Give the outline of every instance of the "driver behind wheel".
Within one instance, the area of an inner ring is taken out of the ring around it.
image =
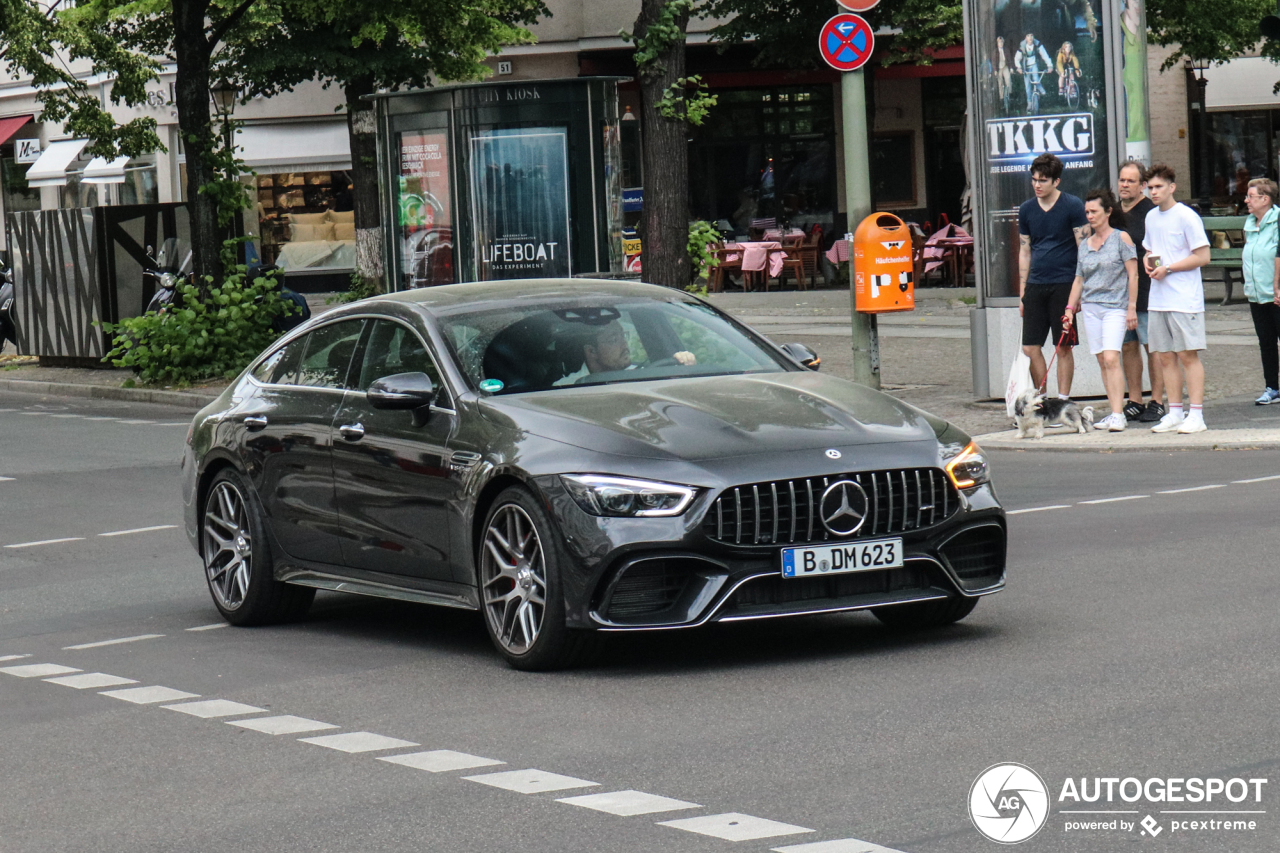
[[[554,386],[571,385],[592,374],[606,373],[633,369],[639,366],[633,363],[630,349],[625,332],[620,322],[614,320],[601,327],[586,327],[583,331],[583,337],[577,345],[582,346],[583,362],[582,367],[554,382]],[[686,351],[672,353],[671,359],[681,365],[695,365],[697,361],[693,353]]]

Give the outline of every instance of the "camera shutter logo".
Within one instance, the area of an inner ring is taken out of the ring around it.
[[[1030,839],[1042,829],[1047,820],[1049,809],[1049,794],[1043,779],[1033,770],[1023,765],[1014,763],[1002,763],[991,766],[976,778],[971,789],[969,799],[969,813],[975,828],[988,839],[1003,844],[1016,844]]]
[[[857,532],[863,526],[869,507],[869,503],[865,492],[856,482],[849,480],[840,480],[827,487],[822,496],[819,506],[822,523],[829,532],[838,536],[848,536]]]

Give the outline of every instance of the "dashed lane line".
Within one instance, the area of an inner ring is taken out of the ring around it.
[[[79,689],[87,689],[119,686],[129,684],[137,684],[137,680],[96,672],[62,676],[42,679],[46,682]]]
[[[153,420],[131,419],[129,420],[121,420],[120,423],[127,425],[153,425],[157,423]]]
[[[840,839],[831,841],[817,842],[773,848],[773,853],[900,853],[902,852],[857,839]]]
[[[1280,480],[1280,475],[1271,475],[1262,477],[1230,481],[1234,484],[1250,484],[1269,481]]]
[[[530,768],[521,770],[509,771],[463,777],[464,779],[486,785],[523,794],[530,794],[589,787],[598,787],[599,783]]]
[[[199,698],[199,694],[191,693],[161,686],[149,686],[100,692],[99,695],[107,696],[136,704],[156,704],[162,702],[175,702],[182,699]]]
[[[34,541],[30,542],[9,544],[4,546],[4,548],[11,549],[18,549],[70,542],[77,541],[82,541],[85,537],[66,537],[57,539]]]
[[[614,792],[583,795],[559,799],[556,801],[620,816],[631,816],[651,814],[702,807],[698,804],[632,790],[623,790]]]
[[[183,629],[188,632],[200,632],[219,629],[229,627],[230,623],[223,622],[204,625]]]
[[[265,712],[265,709],[250,705],[228,700],[214,699],[188,703],[164,705],[160,707],[205,719],[210,719],[228,716],[239,716]]]
[[[745,841],[815,832],[815,830],[771,820],[738,813],[726,813],[658,822],[661,825],[731,841]]]
[[[129,643],[154,639],[161,638],[165,636],[160,634],[146,634],[129,637],[99,641],[63,647],[63,650],[82,650]]]
[[[429,751],[382,757],[377,760],[435,773],[502,765],[506,762],[450,750],[433,750]]]
[[[304,733],[339,728],[338,726],[291,715],[281,715],[279,716],[231,721],[226,724],[274,735]]]
[[[51,417],[56,418],[64,419],[73,418],[82,418],[86,416],[79,414],[52,414]]]
[[[12,481],[16,478],[4,476],[0,476],[0,482],[5,482]]]
[[[1179,494],[1224,488],[1226,484],[1215,484],[1211,485],[1206,485],[1169,490],[1164,490],[1156,493],[1163,494],[1169,495],[1174,494]]]
[[[11,655],[0,656],[0,662],[4,662],[9,661],[27,658],[32,656],[29,654],[9,654]]]
[[[417,743],[363,731],[306,738],[301,738],[300,741],[348,753],[359,753],[421,746]]]
[[[177,528],[177,525],[171,524],[159,525],[133,529],[114,531],[97,534],[100,537],[112,537],[164,530]]]
[[[1126,501],[1149,498],[1151,495],[1131,495],[1125,496],[1084,501],[1078,503],[1082,505],[1092,505]]]
[[[20,678],[37,678],[81,672],[79,669],[55,664],[30,664],[19,666],[0,668],[0,672]]]
[[[1050,506],[1045,506],[1007,511],[1006,515],[1014,515],[1052,510],[1070,508],[1070,505],[1052,505]]]

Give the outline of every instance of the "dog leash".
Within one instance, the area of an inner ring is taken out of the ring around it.
[[[1061,347],[1067,335],[1071,332],[1071,328],[1064,328],[1057,345],[1055,347],[1054,353],[1048,365],[1043,379],[1038,391],[1042,394],[1046,392],[1048,379]],[[1073,318],[1072,328],[1074,328],[1074,316]]]

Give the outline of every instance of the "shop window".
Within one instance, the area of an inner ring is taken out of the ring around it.
[[[1230,112],[1209,112],[1209,150],[1211,169],[1211,194],[1213,206],[1223,208],[1235,208],[1236,212],[1244,212],[1243,201],[1251,178],[1277,177],[1275,129],[1280,126],[1276,110],[1254,110]],[[1201,190],[1197,177],[1196,183],[1181,188],[1193,197],[1198,197]]]
[[[39,210],[41,206],[41,196],[39,188],[31,188],[27,185],[26,174],[32,164],[26,163],[18,163],[10,156],[4,158],[0,164],[0,177],[3,181],[4,211],[8,213]]]
[[[275,263],[285,270],[308,269],[355,269],[355,228],[350,175],[344,171],[260,173],[253,178],[256,193],[263,263]]]

